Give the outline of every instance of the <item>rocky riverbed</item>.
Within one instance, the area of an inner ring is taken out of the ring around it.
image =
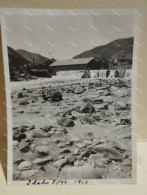
[[[131,134],[131,79],[91,79],[75,80],[53,81],[35,85],[31,84],[23,87],[13,87],[11,96],[12,100],[13,132],[13,180],[26,180],[30,179],[34,180],[51,179],[107,179],[128,178],[132,178],[132,154],[131,147],[132,143]]]

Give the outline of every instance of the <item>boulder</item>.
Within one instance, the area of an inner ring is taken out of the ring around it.
[[[50,157],[48,158],[38,158],[33,161],[33,164],[42,165],[46,164],[54,159]]]
[[[19,164],[24,161],[26,161],[24,159],[20,158],[16,160],[15,159],[14,164],[20,165]]]
[[[86,103],[86,105],[84,105],[84,106],[80,108],[79,112],[84,113],[90,113],[91,114],[95,112],[95,108],[93,107],[91,103]]]
[[[87,146],[87,144],[85,143],[80,143],[76,145],[79,147],[77,148],[83,149],[81,148],[86,148]]]
[[[120,119],[120,124],[123,125],[131,125],[131,119],[125,118],[127,119]]]
[[[24,106],[29,104],[29,103],[26,99],[23,99],[19,100],[19,105],[24,105]]]
[[[55,102],[61,101],[62,99],[62,93],[60,92],[52,92],[51,95],[51,100]]]
[[[30,135],[31,136],[34,138],[38,138],[49,137],[51,135],[46,133],[45,133],[40,130],[35,130],[31,132]]]
[[[39,170],[34,169],[32,170],[23,171],[21,175],[22,178],[27,178],[31,177],[35,175],[35,173],[39,172]]]
[[[19,145],[19,142],[14,140],[13,143],[14,148],[15,147]]]
[[[84,162],[83,160],[79,161],[81,160],[78,160],[74,162],[74,166],[83,166]]]
[[[119,152],[113,149],[114,150],[110,150],[109,153],[109,155],[108,155],[111,160],[115,161],[119,162],[117,161],[121,162],[123,158],[123,157],[122,153]]]
[[[56,138],[56,140],[55,138],[53,142],[56,143],[60,143],[60,139]]]
[[[79,139],[80,138],[74,137],[69,140],[72,142],[79,142],[81,140]]]
[[[66,159],[61,159],[56,161],[56,162],[53,163],[53,166],[57,168],[61,168],[67,164],[67,159],[65,158]]]
[[[93,167],[94,166],[86,165],[86,164],[82,166],[67,167],[63,168],[60,173],[59,176],[58,180],[59,179],[63,180],[63,179],[67,180],[71,179],[69,180],[76,179],[102,179],[102,177],[99,173],[99,170],[98,169]]]
[[[96,163],[94,162],[96,162],[103,158],[104,156],[104,154],[103,153],[100,153],[96,154],[91,154],[89,157],[88,162],[94,164]]]
[[[42,128],[41,128],[43,131],[48,132],[52,130],[53,130],[53,126],[47,125],[46,125]]]
[[[21,171],[17,171],[13,170],[13,180],[18,180],[21,176]]]
[[[84,72],[81,78],[90,78],[90,72],[88,71],[84,71]]]
[[[77,148],[75,148],[73,152],[73,155],[79,155],[80,154],[80,150]]]
[[[74,92],[74,93],[78,94],[82,94],[84,92],[83,88],[76,88]]]
[[[76,157],[74,156],[68,156],[67,158],[66,156],[68,164],[70,165],[74,165],[75,160],[76,162]]]
[[[69,149],[65,149],[61,151],[60,154],[70,153],[71,151]]]
[[[27,142],[23,140],[22,140],[19,145],[19,150],[22,152],[28,152],[29,150],[29,146]]]
[[[28,161],[24,161],[20,163],[18,167],[18,168],[20,171],[29,170],[32,168],[32,164]]]
[[[116,110],[127,110],[128,108],[127,104],[126,104],[122,102],[116,102],[115,105],[114,105]]]
[[[57,118],[57,122],[60,126],[61,125],[65,127],[70,127],[74,126],[74,121],[66,117],[59,117]]]
[[[49,154],[49,150],[44,146],[37,146],[36,149],[37,152],[42,156],[48,155]]]
[[[88,145],[92,145],[93,143],[93,141],[89,140],[84,140],[84,144],[85,143]]]
[[[66,144],[64,143],[59,143],[58,146],[60,148],[65,148],[66,146]]]
[[[58,161],[60,159],[63,159],[65,157],[62,155],[58,157]]]
[[[131,163],[130,159],[124,159],[124,160],[121,164],[124,166],[130,166],[131,164]]]
[[[26,139],[26,134],[21,134],[17,131],[18,132],[14,132],[13,135],[13,140],[17,140],[19,142],[24,139]]]
[[[89,133],[84,133],[84,135],[85,139],[89,140],[93,140],[95,137],[93,133],[94,132],[87,132]]]
[[[25,91],[21,92],[18,93],[18,98],[22,98],[27,97],[27,93],[26,95]]]
[[[93,102],[95,104],[102,104],[104,102],[103,99],[94,99]]]

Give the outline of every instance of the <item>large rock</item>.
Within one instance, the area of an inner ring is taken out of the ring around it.
[[[103,99],[95,99],[94,98],[93,103],[98,104],[102,104],[104,102]]]
[[[65,158],[66,159],[61,159],[53,163],[53,166],[59,168],[61,168],[67,164],[67,159]]]
[[[66,149],[62,150],[59,154],[62,154],[68,153],[72,152],[68,149]]]
[[[94,163],[99,160],[103,158],[104,156],[104,154],[103,153],[99,153],[97,154],[91,154],[89,157],[88,162],[90,163]]]
[[[84,148],[88,147],[87,146],[87,144],[85,143],[80,143],[76,145],[78,146],[77,147],[81,149]]]
[[[78,160],[74,162],[74,166],[83,166],[84,162],[83,160],[79,161],[81,160]]]
[[[37,146],[36,149],[37,152],[42,156],[48,155],[49,154],[49,150],[44,146]]]
[[[89,163],[95,165],[93,166],[97,165],[100,166],[104,165],[108,165],[109,162],[111,162],[111,159],[107,158],[104,158],[104,154],[93,154],[95,155],[90,155],[88,161]]]
[[[84,135],[85,139],[89,140],[93,140],[95,137],[93,133],[94,132],[87,132],[89,133],[84,133]]]
[[[78,94],[82,94],[84,91],[84,89],[82,88],[76,88],[74,92],[74,93]]]
[[[42,165],[46,164],[54,159],[50,157],[48,158],[38,158],[33,161],[33,164]]]
[[[22,152],[28,152],[29,150],[29,146],[27,142],[23,140],[22,140],[19,145],[19,150]]]
[[[38,138],[49,137],[49,134],[45,133],[40,130],[35,130],[31,132],[30,135],[30,136],[34,138]]]
[[[127,119],[120,119],[120,124],[123,125],[131,125],[131,119],[125,118]]]
[[[15,147],[19,145],[19,142],[14,140],[13,143],[14,148]]]
[[[95,112],[95,108],[93,107],[91,103],[87,103],[87,104],[82,107],[81,107],[79,111],[82,113],[90,113],[91,114]]]
[[[60,173],[59,176],[58,180],[59,179],[64,179],[66,180],[71,179],[69,180],[76,179],[102,179],[102,177],[99,173],[98,169],[94,168],[93,166],[87,165],[83,165],[83,166],[67,167],[63,168]]]
[[[56,143],[60,143],[60,139],[56,138],[55,138],[53,142]]]
[[[114,105],[116,110],[127,110],[128,108],[127,104],[126,104],[122,102],[116,102],[115,105]]]
[[[71,155],[71,156],[66,157],[67,159],[68,164],[70,165],[74,165],[75,160],[76,162],[76,157]]]
[[[62,93],[60,92],[52,92],[51,95],[51,100],[57,102],[62,100]]]
[[[111,141],[106,140],[108,141],[101,144],[100,143],[97,147],[100,149],[103,149],[101,148],[105,149],[109,150],[107,151],[114,149],[118,151],[124,151],[124,148],[118,143],[114,141],[109,140]]]
[[[89,140],[84,140],[84,144],[85,143],[88,145],[92,145],[93,143],[93,141]]]
[[[38,170],[35,169],[31,170],[23,171],[21,175],[22,178],[28,178],[33,176],[38,172],[40,171]]]
[[[16,140],[20,142],[21,140],[26,139],[26,134],[21,134],[17,131],[13,133],[13,140]]]
[[[76,137],[73,137],[69,140],[72,142],[79,142],[80,140],[80,139]]]
[[[64,143],[59,143],[58,146],[60,148],[65,148],[66,146],[66,144]]]
[[[131,163],[130,159],[125,159],[122,163],[123,166],[130,166],[131,164]]]
[[[30,170],[32,168],[32,164],[28,161],[24,161],[20,163],[18,168],[19,168],[20,171],[26,170]]]
[[[23,90],[23,91],[18,93],[18,98],[23,98],[28,96],[27,93],[27,91]]]
[[[23,99],[19,100],[19,105],[24,105],[24,106],[29,104],[29,103],[26,99]]]
[[[77,148],[75,148],[73,152],[73,155],[79,155],[80,154],[80,150]]]
[[[74,126],[74,121],[66,117],[59,117],[57,118],[57,122],[60,126],[61,125],[65,127],[70,127]]]

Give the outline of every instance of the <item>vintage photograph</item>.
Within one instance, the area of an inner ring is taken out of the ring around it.
[[[136,149],[135,130],[132,125],[135,124],[135,110],[132,111],[133,90],[134,68],[136,71],[134,58],[135,26],[135,17],[133,11],[114,10],[40,10],[36,11],[28,10],[7,10],[3,12],[2,22],[3,48],[4,54],[5,78],[8,91],[7,96],[8,136],[8,146],[10,153],[8,153],[8,164],[12,169],[8,169],[9,181],[30,183],[34,181],[58,180],[73,181],[77,184],[75,180],[86,181],[94,181],[95,183],[113,181],[120,183],[134,181],[135,175],[135,157]]]

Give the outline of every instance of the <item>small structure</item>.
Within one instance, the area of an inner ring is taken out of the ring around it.
[[[130,58],[116,58],[114,59],[113,60],[113,65],[128,65],[132,64],[132,59]]]
[[[78,70],[89,70],[87,69],[93,70],[98,69],[98,63],[93,59],[95,58],[92,57],[88,58],[84,58],[76,59],[72,59],[66,60],[56,61],[49,66],[51,70],[59,71],[63,71]]]

